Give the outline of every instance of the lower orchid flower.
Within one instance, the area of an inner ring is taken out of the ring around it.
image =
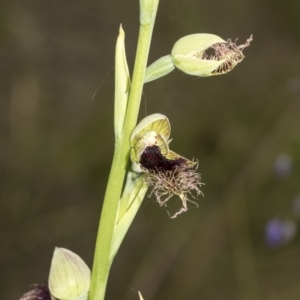
[[[131,136],[131,144],[132,148],[131,152],[132,168],[137,172],[142,172],[144,177],[144,181],[148,186],[153,188],[150,195],[155,195],[156,199],[160,206],[166,206],[168,201],[174,196],[178,196],[182,203],[181,208],[170,217],[175,218],[180,214],[187,211],[187,202],[197,204],[193,199],[203,194],[200,188],[202,184],[200,174],[196,172],[198,167],[198,162],[190,160],[170,150],[169,149],[171,127],[167,117],[160,114],[153,114],[143,119],[136,127]]]

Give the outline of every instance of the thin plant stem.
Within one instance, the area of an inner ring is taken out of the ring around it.
[[[141,0],[141,5],[140,20],[141,20],[135,64],[134,69],[130,93],[122,135],[116,145],[109,177],[103,204],[96,243],[89,300],[104,300],[106,287],[111,264],[112,263],[110,255],[112,242],[117,215],[119,199],[120,199],[125,176],[127,168],[130,148],[130,135],[136,124],[140,105],[144,80],[152,34],[159,0]],[[146,2],[146,18],[144,18],[145,14],[143,3]]]

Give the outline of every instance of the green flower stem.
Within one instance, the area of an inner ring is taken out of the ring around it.
[[[136,124],[138,116],[147,62],[153,29],[159,0],[140,0],[140,29],[135,64],[127,110],[122,135],[116,145],[103,205],[98,232],[96,243],[89,300],[104,300],[106,287],[111,263],[110,255],[119,202],[121,196],[122,188],[127,168],[130,148],[130,135]]]
[[[140,22],[140,29],[137,50],[134,69],[131,88],[130,93],[126,115],[123,131],[123,136],[127,145],[128,151],[130,147],[129,140],[130,135],[135,126],[136,126],[142,93],[146,69],[152,34],[157,10],[159,2],[159,0],[140,0],[141,5]],[[147,14],[143,11],[147,11]]]

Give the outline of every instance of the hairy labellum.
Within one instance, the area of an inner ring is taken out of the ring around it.
[[[227,43],[220,43],[214,44],[211,48],[215,51],[214,54],[209,55],[205,53],[203,58],[205,59],[214,60],[221,60],[225,59],[225,62],[221,65],[215,70],[212,73],[216,75],[218,74],[222,74],[226,73],[230,71],[240,62],[244,59],[243,49],[249,46],[251,41],[252,41],[252,34],[249,39],[247,39],[246,43],[238,46],[229,39],[228,39]]]
[[[183,157],[179,157],[175,159],[169,159],[162,155],[159,147],[155,145],[146,147],[140,158],[140,164],[145,172],[144,176],[144,180],[148,185],[152,187],[152,191],[150,195],[154,194],[160,206],[165,206],[171,197],[175,195],[179,197],[182,203],[182,207],[170,217],[174,218],[188,209],[187,202],[191,202],[198,206],[196,202],[188,198],[189,195],[192,199],[203,193],[200,191],[201,183],[201,177],[196,171],[198,163],[189,161]]]
[[[229,39],[226,43],[217,43],[213,45],[204,52],[202,59],[219,61],[225,59],[225,62],[222,64],[215,70],[212,73],[216,75],[219,74],[223,74],[228,72],[233,69],[236,65],[244,59],[243,49],[249,46],[252,39],[252,34],[249,39],[247,39],[246,43],[238,46],[233,42]]]

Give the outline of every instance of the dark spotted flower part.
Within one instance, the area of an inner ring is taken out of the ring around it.
[[[155,145],[151,146],[148,146],[141,155],[140,162],[143,168],[149,171],[153,171],[155,173],[163,172],[172,171],[177,167],[180,167],[181,165],[185,165],[186,160],[182,157],[174,159],[168,159],[162,155],[159,147]]]
[[[45,284],[34,284],[30,286],[30,290],[21,297],[20,300],[51,300],[51,298],[48,286]]]

